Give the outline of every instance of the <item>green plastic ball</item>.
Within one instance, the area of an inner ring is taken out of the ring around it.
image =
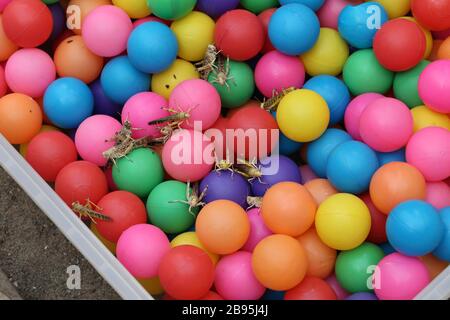
[[[150,9],[154,15],[160,18],[168,20],[177,20],[185,16],[191,12],[194,8],[197,0],[147,0],[147,4]]]
[[[274,8],[279,6],[279,4],[278,0],[241,0],[240,2],[242,6],[248,10],[254,12],[252,13],[258,14],[265,10],[270,8]]]
[[[415,67],[409,70],[402,72],[396,74],[394,80],[393,88],[395,97],[400,100],[407,104],[409,108],[413,108],[424,104],[418,93],[418,80],[420,75],[427,65],[431,64],[429,61],[423,60]]]
[[[255,88],[254,76],[251,68],[246,63],[229,60],[231,61],[224,63],[224,71],[214,71],[209,74],[208,81],[210,83],[216,88],[221,98],[222,106],[226,108],[233,108],[238,107],[246,103],[253,95]],[[228,76],[226,69],[229,66]],[[227,78],[226,82],[221,80]]]
[[[48,5],[57,3],[58,2],[60,1],[58,0],[43,0],[41,1]]]
[[[187,184],[174,180],[170,180],[162,183],[155,187],[150,194],[147,203],[147,210],[150,223],[158,227],[166,233],[173,234],[181,233],[189,229],[194,223],[196,214],[198,213],[198,207],[191,209],[192,213],[189,210],[189,205],[179,201],[186,201],[186,192]]]
[[[123,190],[128,191],[142,198],[146,198],[150,193],[152,189],[163,181],[164,175],[162,163],[160,157],[153,150],[146,148],[141,148],[133,151],[126,157],[119,159],[113,167],[112,173],[113,179],[119,190]]]
[[[376,245],[368,242],[365,242],[356,248],[351,250],[340,252],[336,260],[335,271],[336,277],[339,283],[343,288],[352,293],[361,292],[369,292],[374,291],[369,286],[372,275],[375,267],[384,256],[384,253],[382,249]]]
[[[345,83],[353,95],[358,95],[369,92],[374,92],[383,94],[389,91],[393,83],[394,73],[381,66],[376,57],[372,49],[366,49],[354,52],[348,59],[345,64],[343,70],[343,78]]]

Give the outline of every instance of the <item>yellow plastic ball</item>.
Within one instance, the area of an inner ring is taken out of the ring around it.
[[[164,289],[162,287],[160,283],[159,277],[152,277],[154,278],[144,279],[137,279],[139,283],[143,286],[146,291],[153,296],[158,296],[163,294],[164,293]]]
[[[53,131],[60,131],[59,129],[53,126],[47,125],[43,125],[38,133]],[[19,151],[23,157],[26,157],[26,155],[28,148],[29,142],[27,143],[21,144],[19,147]]]
[[[411,110],[413,118],[414,124],[413,130],[416,132],[424,128],[433,126],[440,127],[450,130],[450,119],[448,115],[436,112],[432,110],[425,106],[417,106]]]
[[[309,75],[314,76],[324,74],[335,76],[341,73],[344,65],[349,56],[349,48],[347,44],[336,30],[329,28],[321,28],[318,40],[312,48],[301,56],[301,60],[303,61],[306,71]]]
[[[373,1],[378,3],[382,5],[386,11],[390,20],[391,19],[397,18],[403,16],[409,12],[410,11],[411,3],[410,5],[411,0],[365,0],[366,2],[369,1]]]
[[[101,236],[96,227],[95,223],[91,223],[90,228],[91,230],[96,236],[107,248],[114,256],[116,252],[116,243],[110,241]]]
[[[285,96],[281,101],[278,107],[276,116],[279,127],[283,134],[292,140],[299,142],[307,142],[312,141],[321,136],[328,126],[330,118],[330,113],[326,101],[320,95],[313,91],[305,89],[300,89],[292,92]]]
[[[433,37],[431,32],[423,27],[421,24],[419,24],[415,18],[408,16],[406,16],[401,18],[406,19],[413,22],[417,24],[424,34],[426,41],[426,49],[424,55],[424,59],[427,59],[430,55],[432,51],[433,47]]]
[[[186,80],[195,79],[199,79],[199,74],[197,70],[192,63],[185,61],[186,60],[177,59],[169,68],[162,72],[158,74],[154,74],[152,78],[152,91],[168,99],[171,93],[178,84]]]
[[[328,197],[319,207],[315,219],[315,224],[317,232],[321,240],[328,246],[337,250],[350,250],[362,244],[366,239],[369,233],[371,226],[371,218],[369,210],[365,203],[361,199],[354,195],[345,193],[339,193]]]
[[[171,26],[172,31],[174,32],[179,44],[179,49],[178,56],[189,61],[199,61],[204,58],[208,45],[213,43],[215,26],[215,21],[205,14],[197,11],[194,11],[183,18],[173,22]]]
[[[171,242],[171,247],[175,247],[183,245],[189,245],[197,247],[205,251],[209,256],[214,264],[216,264],[217,263],[219,259],[219,255],[211,253],[212,252],[207,251],[203,245],[198,238],[197,234],[194,232],[186,232],[181,234],[174,238]]]
[[[115,6],[119,7],[125,11],[129,16],[131,18],[137,19],[145,17],[151,14],[150,8],[147,5],[147,0],[112,0],[112,2]]]

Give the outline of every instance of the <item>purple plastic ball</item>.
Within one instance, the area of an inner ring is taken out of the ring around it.
[[[232,201],[238,204],[244,208],[248,208],[247,198],[250,194],[250,186],[246,179],[237,173],[233,173],[225,170],[219,171],[212,171],[200,182],[200,190],[203,190],[208,187],[204,201],[208,203],[216,200],[223,199]]]
[[[225,13],[226,12],[234,9],[238,6],[240,1],[238,0],[213,0],[215,1],[207,0],[198,0],[197,3],[197,10],[201,11],[207,14],[213,18],[215,18],[219,17]]]
[[[359,293],[355,293],[347,297],[345,300],[378,300],[376,296],[372,293],[366,292],[357,292]]]
[[[110,116],[119,119],[121,114],[122,106],[114,102],[108,98],[105,94],[101,84],[100,80],[97,80],[90,84],[90,87],[94,97],[94,114],[101,114]]]
[[[52,15],[53,21],[53,29],[51,34],[49,40],[54,40],[60,36],[64,29],[66,24],[66,16],[63,8],[60,3],[56,3],[48,6],[50,10]]]

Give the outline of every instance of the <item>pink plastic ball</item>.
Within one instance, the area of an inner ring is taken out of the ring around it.
[[[404,103],[399,100],[392,98],[381,98],[374,101],[367,106],[362,113],[360,119],[360,134],[363,141],[373,149],[380,152],[390,152],[395,151],[405,146],[413,133],[413,118],[410,110]]]
[[[406,158],[407,162],[419,169],[427,181],[441,181],[447,179],[450,175],[450,131],[439,127],[427,127],[415,133],[411,138],[406,147]]]
[[[302,176],[302,183],[304,184],[311,180],[317,179],[318,178],[316,175],[308,165],[302,165],[299,167],[301,178]]]
[[[183,111],[189,113],[191,117],[182,123],[182,127],[188,129],[194,129],[195,122],[201,122],[201,129],[203,131],[209,128],[216,122],[220,115],[221,107],[221,99],[216,89],[211,84],[204,80],[198,79],[192,79],[190,80],[185,80],[175,87],[170,96],[169,103],[169,107],[177,112]]]
[[[317,15],[319,19],[321,27],[327,27],[331,28],[338,29],[338,18],[341,12],[345,6],[349,5],[353,5],[355,4],[346,0],[327,0],[323,5],[317,12]]]
[[[252,252],[257,244],[263,239],[273,233],[268,229],[263,220],[260,214],[260,208],[253,208],[247,212],[249,218],[250,224],[250,234],[247,241],[241,250]]]
[[[134,277],[147,279],[157,276],[158,272],[158,268],[163,257],[166,253],[170,251],[170,243],[166,235],[158,228],[149,224],[139,224],[131,227],[122,233],[117,243],[116,254],[118,259]]]
[[[84,120],[77,129],[75,137],[75,144],[78,152],[82,159],[86,160],[99,166],[105,166],[108,160],[103,156],[103,152],[114,146],[114,142],[113,140],[115,133],[121,130],[121,126],[120,122],[110,116],[102,115],[94,115]]]
[[[375,281],[374,289],[375,293],[380,300],[412,300],[421,290],[427,286],[430,281],[428,270],[422,261],[415,257],[408,257],[397,253],[393,253],[386,256],[378,263],[378,271],[375,275]]]
[[[112,57],[120,54],[126,49],[128,38],[133,28],[133,25],[127,13],[118,7],[111,5],[104,5],[96,8],[87,15],[83,21],[82,28],[82,37],[87,47],[95,54],[104,57]]]
[[[450,206],[450,187],[446,182],[441,181],[439,182],[427,182],[426,187],[426,201],[433,205],[436,209],[441,209],[445,207]]]
[[[34,98],[42,97],[47,87],[56,79],[56,67],[51,57],[45,52],[36,48],[27,48],[16,51],[8,60],[6,64],[5,73],[6,81],[9,87],[13,92],[25,94]]]
[[[429,108],[441,113],[450,113],[450,60],[438,60],[431,63],[424,69],[419,77],[418,88],[419,96]]]
[[[341,286],[337,280],[335,275],[334,274],[325,279],[325,280],[330,286],[336,294],[338,300],[343,300],[350,295],[345,289],[341,287]]]
[[[214,284],[216,289],[220,296],[227,300],[257,300],[261,298],[265,291],[265,289],[258,281],[253,273],[251,259],[252,261],[252,254],[244,251],[240,251],[233,254],[221,258],[216,267],[215,278]]]
[[[364,93],[354,98],[349,104],[346,109],[345,114],[344,120],[346,129],[349,134],[356,140],[362,141],[359,129],[360,123],[360,119],[361,115],[364,110],[368,105],[376,100],[384,97],[383,95],[376,93]]]
[[[175,132],[163,147],[162,154],[162,160],[165,171],[174,179],[185,182],[189,181],[194,182],[202,179],[210,172],[215,162],[213,153],[214,145],[209,138],[200,132],[186,129],[182,129]]]
[[[255,74],[255,79],[256,85],[262,94],[267,97],[272,97],[275,92],[280,92],[284,89],[292,87],[300,88],[303,86],[305,78],[305,70],[303,64],[299,58],[297,57],[285,55],[277,51],[271,51],[263,56],[256,65]]]
[[[138,129],[133,131],[133,138],[140,138],[148,136],[157,137],[161,136],[160,130],[154,125],[147,125],[151,121],[156,120],[170,115],[170,113],[166,110],[168,103],[164,97],[152,92],[142,92],[144,93],[139,93],[131,97],[126,103],[122,111],[122,123],[124,123],[127,119],[131,124],[133,128]]]
[[[5,8],[12,0],[0,0],[0,12],[4,12],[3,11]]]
[[[3,97],[8,91],[8,87],[6,82],[4,69],[0,64],[0,97]]]

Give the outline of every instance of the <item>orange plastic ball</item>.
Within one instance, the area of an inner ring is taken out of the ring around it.
[[[388,214],[395,206],[404,201],[416,199],[425,199],[426,195],[426,183],[424,178],[420,171],[410,164],[403,162],[392,162],[384,165],[377,170],[373,176],[370,185],[370,196],[374,205],[383,213]]]
[[[0,99],[0,133],[4,135],[11,144],[20,144],[28,142],[36,135],[37,135],[42,126],[42,113],[38,103],[28,96],[20,93],[13,93],[5,96]]]
[[[18,46],[11,41],[5,34],[2,22],[2,16],[0,13],[0,61],[6,61],[14,52],[18,50]]]
[[[304,184],[304,185],[313,197],[317,204],[318,206],[330,196],[334,194],[339,193],[338,192],[331,184],[327,179],[313,179]]]
[[[68,24],[73,32],[77,34],[81,34],[81,28],[83,20],[91,11],[99,6],[104,5],[110,5],[112,4],[110,0],[70,0],[68,4],[67,13],[67,20]]]
[[[450,59],[450,36],[446,38],[439,47],[437,54],[437,58],[440,59]]]
[[[308,265],[306,275],[320,278],[324,279],[330,275],[333,271],[337,254],[336,250],[329,247],[323,243],[316,232],[315,228],[311,228],[306,232],[299,237],[297,239],[305,250],[307,255]]]
[[[434,255],[430,254],[418,258],[425,264],[425,265],[428,270],[431,279],[433,279],[437,277],[440,273],[450,265],[449,262],[443,261],[437,258]]]
[[[269,236],[260,241],[253,251],[252,260],[252,266],[255,276],[259,282],[267,288],[280,291],[288,290],[299,284],[304,278],[306,274],[308,263],[306,253],[302,246],[296,239],[286,235],[277,234]]]
[[[432,50],[430,54],[430,55],[427,60],[431,61],[435,61],[438,60],[438,54],[441,44],[442,46],[443,40],[437,39],[433,41],[433,45]]]
[[[223,255],[230,254],[239,250],[246,242],[249,236],[250,230],[250,223],[247,215],[240,205],[228,200],[217,200],[207,204],[200,212],[196,221],[196,232],[200,241],[209,252]]]
[[[68,38],[61,42],[57,48],[54,55],[54,60],[57,72],[60,77],[72,77],[77,78],[88,84],[98,78],[102,70],[104,61],[102,57],[96,55],[87,48],[81,36],[79,34]]]
[[[298,285],[294,288],[290,290],[285,293],[284,300],[337,300],[337,296],[333,289],[326,281],[316,277],[310,277],[308,276]]]
[[[274,233],[289,235],[295,237],[301,235],[310,228],[314,221],[317,205],[313,197],[305,187],[300,184],[292,182],[281,182],[268,189],[262,200],[261,213],[266,226]]]

